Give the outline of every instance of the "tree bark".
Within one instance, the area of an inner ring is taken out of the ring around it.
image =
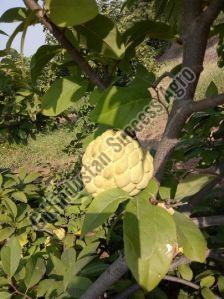
[[[91,67],[85,60],[81,54],[70,42],[65,36],[63,32],[54,24],[50,21],[41,7],[33,0],[24,0],[25,5],[32,11],[33,11],[39,20],[49,31],[56,39],[68,52],[74,61],[88,77],[93,84],[97,86],[101,89],[103,90],[107,88],[107,86],[99,76]]]

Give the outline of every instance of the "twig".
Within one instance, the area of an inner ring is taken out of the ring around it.
[[[168,77],[173,79],[174,77],[172,73],[170,72],[164,72],[162,75],[155,80],[151,87],[153,88],[155,92],[157,97],[156,99],[164,108],[168,116],[169,114],[169,109],[168,111],[169,105],[166,101],[165,99],[161,99],[160,95],[159,94],[158,86],[164,78]]]
[[[213,226],[220,226],[224,225],[224,215],[220,215],[220,216],[201,217],[197,218],[191,218],[191,219],[199,228],[203,228]]]
[[[63,32],[54,24],[50,21],[41,7],[41,6],[36,3],[35,0],[23,0],[25,4],[31,11],[35,12],[35,14],[39,20],[53,35],[65,49],[66,49],[73,59],[75,63],[77,63],[85,74],[89,77],[90,81],[96,85],[101,89],[106,89],[107,87],[106,85],[98,75],[85,60],[79,51],[75,48],[73,46],[70,42],[65,36]]]
[[[173,271],[174,270],[180,265],[185,265],[191,263],[191,260],[186,257],[182,255],[183,256],[179,256],[175,258],[171,265],[169,269],[169,271]]]
[[[201,288],[196,284],[191,282],[184,279],[179,278],[177,277],[166,275],[164,278],[164,280],[170,281],[182,284],[190,287],[194,289],[198,290]]]
[[[165,112],[166,110],[167,115],[169,115],[169,104],[165,101],[167,100],[161,99],[161,98],[159,94],[159,92],[158,88],[154,88],[157,98],[156,99],[164,108]]]
[[[152,89],[153,88],[155,89],[160,83],[163,79],[167,77],[172,78],[174,77],[172,73],[170,72],[164,72],[161,76],[156,79],[152,85]]]
[[[128,267],[125,260],[123,256],[120,256],[118,260],[111,264],[105,272],[100,276],[98,278],[81,298],[82,299],[96,299],[109,289],[111,285],[112,285],[117,281],[128,271]],[[214,216],[212,217],[208,217],[192,218],[190,219],[201,227],[206,227],[216,225],[224,225],[224,216]],[[182,256],[175,259],[170,266],[169,271],[172,271],[178,267],[179,265],[192,263],[190,260],[184,256]],[[206,256],[215,259],[219,258],[220,261],[221,257],[223,259],[220,255],[214,254],[215,251],[209,250]]]
[[[198,285],[183,279],[182,279],[172,276],[167,275],[162,279],[165,280],[171,281],[183,284],[193,288],[197,290],[201,289],[200,288]],[[113,299],[126,299],[131,295],[137,291],[141,289],[139,285],[138,284],[134,284],[134,285],[130,287],[117,296],[113,297]],[[182,256],[176,258],[171,265],[169,271],[173,271],[174,270],[180,265],[192,263],[191,262],[188,258],[184,257],[186,256]],[[220,262],[224,262],[224,258],[218,253],[211,250],[209,250],[206,256],[214,259]]]
[[[14,286],[11,282],[10,285],[14,290],[15,292],[14,293],[18,294],[16,295],[21,295],[22,296],[26,299],[33,299],[31,297],[26,294],[23,293],[19,291],[16,287],[17,286]]]
[[[177,277],[166,275],[163,279],[163,280],[170,281],[182,284],[197,290],[201,289],[200,288],[197,284],[191,282]],[[131,295],[135,293],[137,291],[141,289],[141,287],[137,284],[135,284],[128,288],[120,294],[113,297],[113,299],[126,299]]]
[[[197,193],[192,196],[188,199],[187,198],[186,204],[182,206],[179,208],[179,212],[181,212],[190,215],[192,212],[195,206],[197,206],[200,202],[204,200],[205,197],[215,186],[223,181],[223,177],[222,176],[218,176],[209,183],[204,187]]]

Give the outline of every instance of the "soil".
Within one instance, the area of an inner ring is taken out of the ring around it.
[[[164,131],[166,126],[167,120],[168,118],[165,109],[163,114],[155,118],[150,125],[144,128],[141,132],[136,134],[140,142],[144,148],[149,149],[156,149]],[[183,53],[182,45],[177,43],[173,43],[158,60],[158,62],[165,62],[175,60],[173,61],[181,60]],[[218,61],[217,60],[217,56],[216,47],[219,39],[215,36],[209,40],[205,56],[204,64]],[[169,79],[164,79],[161,83],[162,88],[166,88],[169,83]]]

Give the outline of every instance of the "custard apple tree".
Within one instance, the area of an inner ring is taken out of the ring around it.
[[[45,252],[39,252],[40,257],[26,263],[26,277],[17,266],[23,253],[8,227],[3,228],[8,238],[1,250],[1,267],[3,274],[3,298],[12,289],[12,280],[18,287],[17,293],[27,298],[70,298],[95,299],[104,297],[111,298],[179,298],[218,298],[223,295],[223,268],[219,262],[224,260],[221,250],[223,244],[223,204],[219,202],[223,194],[223,156],[224,152],[223,135],[223,116],[224,94],[220,93],[214,82],[210,83],[203,99],[196,98],[196,91],[202,71],[207,42],[211,36],[219,35],[218,55],[222,61],[223,22],[222,15],[224,8],[223,0],[152,0],[150,5],[150,19],[138,21],[124,32],[120,31],[115,21],[100,11],[96,0],[24,0],[25,7],[11,9],[2,15],[0,22],[19,22],[18,27],[9,39],[7,47],[11,46],[13,38],[22,31],[22,49],[28,27],[40,23],[48,30],[57,41],[57,45],[42,46],[31,58],[31,75],[33,83],[37,80],[43,69],[58,52],[63,55],[61,65],[68,67],[68,74],[54,82],[43,96],[41,111],[45,116],[54,117],[72,106],[79,105],[81,98],[92,105],[91,119],[98,126],[83,142],[84,152],[80,179],[83,189],[70,209],[71,215],[79,214],[81,218],[73,220],[72,225],[79,228],[75,233],[77,245],[85,249],[76,255],[73,242],[68,252],[64,245],[52,250],[53,257],[48,262]],[[147,38],[172,42],[177,41],[182,44],[183,56],[180,65],[159,76],[146,69],[137,58],[136,50]],[[144,148],[138,139],[139,133],[161,114],[167,113],[167,124],[156,148]],[[138,0],[123,1],[121,10],[135,9]],[[160,90],[159,86],[166,77],[169,81],[168,88]],[[57,291],[47,297],[48,285]],[[174,293],[169,291],[168,282],[175,285]],[[89,256],[89,240],[95,240]],[[36,268],[38,279],[31,275]],[[45,270],[44,258],[48,264]],[[12,203],[11,210],[16,209]],[[58,224],[65,225],[62,220]]]

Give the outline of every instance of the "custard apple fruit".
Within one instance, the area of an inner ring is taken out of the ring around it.
[[[137,141],[126,135],[121,131],[108,130],[98,137],[89,144],[82,159],[82,170],[81,170],[83,182],[87,191],[95,197],[102,192],[109,189],[118,187],[129,193],[131,196],[135,195],[147,186],[149,181],[153,175],[153,159],[151,155],[142,149]]]

